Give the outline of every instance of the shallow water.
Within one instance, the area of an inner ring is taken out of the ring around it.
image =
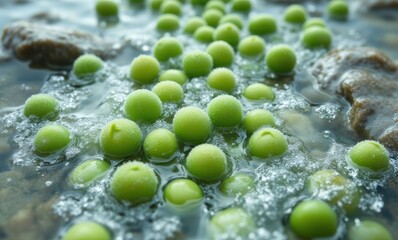
[[[156,197],[150,202],[134,207],[117,202],[110,194],[108,188],[110,177],[120,161],[110,159],[113,167],[104,177],[85,190],[73,189],[67,182],[68,173],[81,162],[90,157],[102,157],[98,144],[98,136],[102,127],[110,120],[123,117],[123,103],[127,95],[137,88],[151,89],[153,85],[140,86],[128,80],[127,74],[131,60],[140,54],[150,54],[152,46],[160,36],[155,30],[156,14],[147,9],[134,9],[124,3],[120,23],[112,28],[98,27],[93,8],[94,1],[81,2],[76,0],[48,1],[43,0],[22,4],[0,2],[0,26],[46,11],[61,18],[55,25],[73,27],[113,39],[124,39],[128,44],[114,60],[106,62],[104,69],[95,76],[95,83],[80,87],[73,85],[73,77],[66,71],[34,69],[2,52],[0,83],[0,201],[5,204],[0,204],[0,239],[57,239],[74,222],[86,219],[97,221],[110,229],[116,239],[205,239],[209,217],[219,210],[231,206],[240,206],[249,212],[256,221],[256,229],[248,239],[294,239],[286,225],[288,215],[297,201],[311,197],[305,188],[307,177],[318,170],[332,168],[349,178],[363,193],[360,203],[361,214],[347,216],[340,208],[336,208],[341,220],[339,231],[332,239],[345,239],[345,226],[360,217],[377,219],[398,236],[393,230],[398,228],[398,207],[395,202],[398,192],[396,185],[398,167],[396,162],[397,156],[394,152],[391,157],[392,168],[382,178],[374,179],[351,167],[346,161],[345,156],[348,149],[360,140],[346,123],[349,106],[343,99],[321,91],[317,88],[315,79],[309,72],[311,65],[324,54],[324,50],[310,51],[303,48],[299,43],[300,28],[282,23],[281,14],[285,6],[261,1],[254,1],[256,7],[251,14],[266,12],[276,16],[280,29],[276,34],[266,37],[267,48],[282,42],[291,45],[297,52],[298,64],[294,78],[277,79],[265,69],[262,61],[241,59],[238,55],[232,69],[237,76],[238,86],[232,94],[242,101],[245,113],[256,108],[266,108],[275,115],[278,127],[287,137],[290,150],[282,157],[266,160],[255,159],[246,153],[247,135],[241,127],[230,131],[215,130],[208,142],[219,146],[226,154],[231,166],[230,174],[241,172],[252,174],[256,182],[256,189],[244,197],[230,198],[223,196],[218,189],[218,184],[200,184],[206,197],[201,209],[192,216],[181,216],[171,213],[162,200],[162,189],[167,182],[175,178],[188,176],[184,166],[184,159],[191,147],[181,145],[175,160],[165,164],[150,162],[141,153],[125,160],[143,160],[153,167],[160,178],[160,186]],[[49,122],[34,122],[23,117],[22,110],[24,101],[31,95],[40,92],[51,94],[59,101],[61,109],[60,117],[53,122],[66,126],[73,134],[73,143],[63,152],[49,158],[42,158],[33,153],[33,138],[38,129]],[[398,33],[397,19],[393,23],[359,11],[352,14],[348,23],[327,21],[334,35],[333,47],[338,48],[367,45],[379,47],[393,58],[398,59],[393,30]],[[221,93],[208,88],[204,78],[195,78],[186,84],[184,101],[180,104],[164,104],[163,118],[152,125],[140,124],[144,136],[158,127],[172,129],[171,123],[173,115],[180,107],[193,105],[205,109],[210,100]],[[273,87],[277,99],[271,102],[251,103],[240,97],[244,87],[254,82],[263,82]],[[176,31],[173,35],[183,43],[185,52],[195,49],[203,50],[207,47]],[[306,6],[315,17],[323,10],[324,3],[315,4],[309,2]],[[200,11],[186,4],[182,21]],[[181,58],[169,63],[162,64],[162,68],[180,65]],[[357,2],[352,2],[352,9],[357,9]],[[248,35],[245,28],[241,36]]]

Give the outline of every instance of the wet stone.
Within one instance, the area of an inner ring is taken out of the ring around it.
[[[117,50],[112,48],[112,42],[108,41],[89,33],[59,26],[45,25],[38,23],[32,23],[24,21],[20,21],[11,24],[5,27],[1,38],[3,47],[8,50],[11,50],[16,57],[21,60],[29,60],[33,66],[50,68],[59,67],[69,67],[77,57],[84,53],[91,53],[96,55],[103,59],[109,58],[116,54]]]
[[[382,53],[370,48],[355,48],[351,49],[335,50],[330,52],[323,58],[318,61],[313,67],[312,72],[317,79],[321,88],[328,91],[337,93],[345,98],[351,105],[349,116],[350,123],[353,128],[361,137],[378,140],[385,145],[396,150],[398,149],[398,104],[395,102],[398,97],[398,65],[392,60]]]

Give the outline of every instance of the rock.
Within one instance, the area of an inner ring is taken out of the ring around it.
[[[92,53],[104,59],[110,58],[115,55],[118,49],[113,49],[113,43],[88,33],[58,26],[44,25],[40,23],[32,23],[24,21],[20,21],[11,24],[4,28],[2,36],[2,43],[5,49],[11,50],[18,59],[31,61],[31,64],[40,67],[56,68],[69,67],[77,57],[84,53]]]
[[[368,1],[366,5],[369,10],[390,9],[394,9],[397,10],[398,8],[398,0],[370,0],[372,1]]]
[[[398,65],[384,54],[370,48],[352,48],[354,49],[333,50],[315,64],[312,70],[313,75],[317,78],[319,86],[327,91],[337,93],[345,98],[351,105],[349,116],[350,123],[353,128],[361,137],[378,140],[387,147],[398,150],[398,106],[397,102],[398,96]]]

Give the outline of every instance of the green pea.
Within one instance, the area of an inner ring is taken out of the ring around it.
[[[212,57],[213,61],[215,67],[227,67],[231,66],[234,60],[235,55],[234,50],[227,42],[223,41],[215,41],[210,44],[207,48],[207,53]]]
[[[191,78],[203,76],[209,74],[213,67],[213,61],[211,56],[207,53],[202,51],[196,50],[194,50],[184,55],[182,65],[184,71],[187,76]]]
[[[265,41],[261,38],[257,36],[248,36],[240,41],[238,46],[238,50],[241,56],[246,56],[251,57],[258,56],[264,54],[265,48]]]
[[[162,3],[160,7],[160,12],[163,14],[173,14],[179,16],[181,15],[182,11],[182,5],[179,1],[173,0],[167,0]]]
[[[90,239],[101,240],[110,240],[113,238],[112,237],[108,230],[103,226],[95,222],[89,221],[83,221],[85,222],[80,222],[76,223],[69,228],[66,232],[62,239],[63,240],[86,240]]]
[[[343,0],[333,0],[331,1],[330,1],[327,7],[327,11],[329,15],[332,19],[339,20],[345,20],[348,18],[349,12],[349,8],[347,2]]]
[[[149,133],[145,139],[143,144],[143,148],[146,156],[149,158],[153,158],[165,160],[169,159],[176,153],[178,149],[178,145],[177,140],[174,134],[170,131],[166,129],[160,128]]]
[[[253,133],[249,140],[248,147],[249,153],[254,156],[260,158],[264,159],[284,154],[288,149],[288,144],[285,137],[279,130],[272,128],[261,128]]]
[[[319,18],[312,18],[308,19],[305,23],[304,22],[303,29],[307,29],[308,28],[317,26],[318,27],[326,28],[326,25],[323,19]]]
[[[149,123],[153,123],[161,117],[163,111],[161,99],[154,93],[148,90],[144,89],[140,89],[132,92],[126,99],[124,105],[124,111],[127,118],[136,121],[140,121]]]
[[[108,17],[117,16],[118,14],[118,4],[113,0],[98,0],[96,3],[96,4],[95,8],[98,16],[103,17]]]
[[[205,25],[207,26],[202,26],[197,29],[194,34],[194,37],[197,41],[205,43],[210,43],[213,41],[214,29],[213,27],[209,26]]]
[[[176,15],[170,14],[163,14],[158,18],[156,27],[158,31],[167,32],[173,32],[177,30],[180,26],[180,20]]]
[[[394,239],[390,231],[381,224],[377,222],[369,220],[363,220],[365,221],[361,221],[350,228],[348,232],[348,236],[349,240],[392,240]]]
[[[181,85],[173,81],[162,81],[155,85],[152,90],[160,99],[163,102],[173,102],[177,103],[182,101],[184,96],[184,93],[182,88]]]
[[[224,15],[225,11],[225,3],[219,0],[212,0],[208,2],[207,2],[205,6],[205,10],[214,9],[221,11]]]
[[[332,38],[332,36],[329,30],[321,27],[314,27],[316,26],[305,29],[302,35],[302,43],[305,47],[310,48],[329,48],[331,44]]]
[[[110,167],[110,163],[109,162],[98,159],[88,159],[90,160],[86,160],[73,169],[73,170],[70,174],[68,179],[70,184],[76,187],[86,187],[91,183],[102,176],[107,172]]]
[[[275,18],[272,15],[268,14],[262,14],[254,17],[250,19],[248,25],[248,29],[251,34],[260,35],[264,35],[273,33],[277,31],[277,26]]]
[[[173,81],[178,83],[181,85],[185,84],[187,80],[187,77],[183,71],[175,69],[170,69],[161,73],[159,77],[159,81]]]
[[[306,11],[303,6],[295,4],[294,5],[290,5],[284,12],[284,20],[289,23],[297,24],[301,24],[305,22],[307,17],[307,15]]]
[[[163,2],[163,0],[150,0],[149,6],[150,4],[151,9],[157,11],[155,10],[159,10]]]
[[[356,144],[348,153],[349,157],[354,165],[362,168],[370,170],[374,172],[383,171],[389,168],[390,164],[389,159],[389,154],[383,145],[378,142],[370,140],[366,140]]]
[[[224,23],[231,23],[235,25],[238,29],[242,30],[244,26],[243,20],[242,19],[239,15],[235,14],[227,14],[229,15],[225,15],[221,18],[219,23],[220,25]]]
[[[216,29],[214,33],[214,40],[222,40],[234,47],[237,46],[240,40],[240,37],[239,30],[234,24],[230,23],[225,23],[220,25],[216,28]]]
[[[55,153],[64,149],[69,145],[71,138],[69,131],[64,127],[60,125],[51,124],[43,127],[37,132],[35,136],[34,143],[35,152],[39,155],[46,156]]]
[[[216,9],[208,9],[210,10],[206,10],[202,15],[202,17],[208,25],[213,27],[217,27],[219,22],[223,15],[223,12],[220,11]]]
[[[175,58],[179,56],[183,53],[183,47],[179,40],[175,38],[171,37],[163,37],[157,41],[154,47],[153,52],[157,60],[162,61],[167,61],[172,58]]]
[[[278,74],[287,74],[292,72],[296,64],[296,55],[293,49],[292,50],[289,46],[282,44],[273,47],[269,50],[267,54],[265,59],[267,65],[269,69]]]
[[[164,196],[166,203],[177,209],[192,210],[197,207],[201,204],[204,197],[203,191],[198,184],[191,180],[187,179],[174,179],[167,184],[164,191]]]
[[[243,12],[249,12],[251,9],[252,5],[250,0],[232,0],[232,11]]]
[[[50,95],[46,94],[35,94],[28,98],[25,102],[24,108],[23,112],[26,117],[33,117],[31,116],[41,119],[52,119],[57,116],[58,113],[59,105],[56,99]]]
[[[272,101],[275,97],[275,96],[271,88],[268,86],[264,84],[258,83],[254,83],[245,88],[243,95],[246,99],[254,101],[258,101],[265,100]]]
[[[221,192],[227,195],[232,197],[241,196],[246,194],[251,191],[255,188],[254,180],[253,177],[247,174],[241,173],[236,174],[225,179],[224,180],[220,186],[220,188]]]
[[[251,134],[261,127],[267,126],[274,127],[275,125],[275,121],[274,117],[271,112],[268,111],[263,109],[256,109],[247,113],[247,114],[244,119],[244,124],[247,134]]]
[[[103,68],[103,63],[101,59],[94,55],[90,54],[84,54],[76,59],[74,62],[73,67],[73,73],[79,78],[81,78],[87,75],[94,74]]]
[[[158,74],[160,70],[160,65],[157,59],[151,56],[147,55],[141,55],[133,59],[131,64],[130,71],[130,78],[139,83],[144,84],[152,83]]]
[[[242,105],[239,100],[232,96],[228,95],[221,95],[211,100],[208,106],[208,114],[214,126],[227,128],[234,127],[240,124],[242,120],[243,116],[243,109]]]
[[[197,29],[202,26],[205,26],[206,24],[206,22],[202,19],[204,18],[195,17],[189,18],[185,26],[184,31],[185,32],[189,34],[194,34]]]
[[[233,91],[236,86],[236,78],[233,72],[230,70],[226,68],[215,68],[209,75],[207,79],[207,83],[211,88],[227,92],[229,92]]]
[[[229,239],[247,239],[248,235],[253,231],[255,227],[255,223],[251,215],[250,215],[242,209],[238,208],[227,208],[215,214],[210,221],[210,230],[212,239],[225,239],[226,236],[228,240]]]

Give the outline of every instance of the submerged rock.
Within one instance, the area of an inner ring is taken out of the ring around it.
[[[57,67],[69,67],[77,57],[84,53],[92,53],[104,59],[109,58],[116,54],[117,50],[113,48],[113,43],[88,33],[58,26],[45,25],[38,23],[32,23],[24,21],[20,21],[11,24],[4,28],[2,36],[2,43],[5,49],[11,50],[18,59],[25,60],[29,60],[35,66],[52,68]]]
[[[398,65],[392,60],[382,53],[370,48],[363,48],[358,48],[338,50],[331,51],[314,65],[312,72],[317,79],[320,87],[328,91],[337,93],[344,97],[351,105],[349,115],[349,119],[352,127],[361,137],[379,140],[383,144],[393,149],[398,150],[398,106],[397,102],[398,96]]]

